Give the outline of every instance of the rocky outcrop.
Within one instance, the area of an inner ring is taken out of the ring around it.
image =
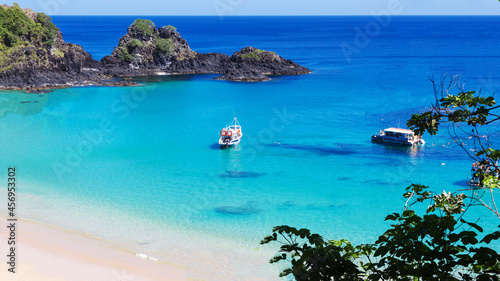
[[[262,81],[269,80],[268,75],[289,75],[310,73],[310,70],[297,64],[290,60],[287,60],[281,57],[274,52],[260,50],[252,47],[247,47],[235,53],[231,57],[224,73],[226,75],[215,78],[220,79],[238,81]]]
[[[231,57],[224,54],[212,53],[202,54],[192,51],[187,42],[180,35],[174,27],[168,26],[157,29],[151,21],[138,19],[130,26],[126,35],[121,38],[118,45],[110,56],[104,57],[101,61],[102,66],[106,68],[105,73],[112,75],[149,75],[161,72],[177,74],[213,73],[224,74],[214,79],[238,81],[264,81],[270,78],[265,75],[299,74],[309,73],[310,70],[280,56],[273,52],[265,51],[251,47],[247,47],[234,53]]]
[[[153,74],[160,71],[166,71],[174,61],[182,61],[196,56],[196,53],[191,50],[188,44],[172,26],[165,26],[157,29],[153,22],[149,20],[137,19],[128,29],[127,34],[120,39],[117,47],[115,47],[111,55],[104,57],[101,61],[101,65],[107,73],[114,75],[130,75]]]
[[[0,37],[0,89],[20,89],[66,87],[74,85],[93,84],[109,84],[105,79],[109,78],[99,70],[101,64],[93,59],[91,55],[80,46],[64,42],[62,34],[58,28],[52,23],[50,18],[42,13],[35,13],[29,8],[23,10],[16,3],[12,7],[4,5],[1,12],[0,26],[8,31]],[[17,25],[17,29],[8,24]]]
[[[140,19],[135,20],[109,56],[104,57],[100,62],[95,60],[80,46],[65,42],[59,29],[52,23],[50,18],[42,13],[36,13],[29,8],[23,10],[16,4],[12,7],[0,4],[0,29],[7,30],[8,34],[0,34],[0,89],[11,89],[44,88],[91,84],[106,85],[136,85],[128,80],[110,79],[114,77],[146,75],[154,75],[162,73],[173,74],[190,74],[211,73],[222,74],[217,79],[239,81],[261,81],[270,80],[267,75],[296,74],[310,73],[310,70],[280,56],[273,52],[263,51],[249,46],[236,52],[232,56],[216,53],[201,54],[192,50],[186,41],[173,26],[156,27],[152,21]],[[9,26],[10,21],[25,28],[21,30],[13,26]]]

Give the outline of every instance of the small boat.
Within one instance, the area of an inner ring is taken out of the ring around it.
[[[416,135],[413,131],[408,129],[394,128],[389,128],[381,130],[379,135],[372,135],[372,142],[388,144],[401,145],[405,146],[424,145],[425,141],[421,137],[420,135]]]
[[[240,143],[242,136],[242,132],[240,124],[238,122],[236,117],[234,117],[233,122],[222,129],[220,133],[219,144],[222,147],[226,146],[224,147],[234,146]]]

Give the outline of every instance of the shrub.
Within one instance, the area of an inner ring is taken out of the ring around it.
[[[171,25],[168,25],[163,27],[171,30],[175,32],[176,31],[177,31],[176,27],[175,27]]]
[[[131,62],[132,61],[134,57],[130,54],[129,53],[127,48],[123,46],[119,46],[117,49],[118,57],[123,61],[127,62]]]
[[[256,60],[260,60],[261,58],[261,54],[267,51],[256,49],[250,53],[242,54],[241,57],[243,59],[252,59],[252,58]]]
[[[136,19],[131,25],[133,37],[138,38],[149,37],[153,35],[154,30],[156,27],[154,23],[150,20],[140,19]]]
[[[8,8],[0,7],[0,41],[4,46],[8,48],[16,46],[23,42],[27,42],[36,46],[41,47],[42,45],[51,46],[56,38],[58,29],[51,21],[50,17],[42,13],[38,13],[34,21],[27,16],[16,3],[12,8]]]
[[[44,29],[43,33],[43,37],[42,39],[46,45],[52,46],[55,38],[56,38],[58,29],[55,25],[56,24],[52,23],[51,18],[43,13],[38,13],[36,18],[36,22],[40,24],[43,28]]]
[[[480,239],[483,229],[475,223],[465,221],[462,217],[465,205],[463,201],[466,195],[446,193],[435,195],[427,191],[427,186],[412,184],[404,195],[410,204],[430,202],[427,212],[422,216],[409,209],[405,209],[402,213],[394,213],[386,217],[386,221],[392,221],[391,227],[372,244],[354,246],[346,240],[332,240],[328,241],[306,229],[298,229],[287,226],[278,226],[273,228],[273,233],[262,240],[261,244],[278,242],[281,246],[280,253],[270,260],[271,263],[282,262],[288,263],[289,267],[283,270],[279,277],[292,276],[298,281],[339,280],[351,280],[355,281],[372,280],[447,280],[451,281],[468,280],[482,280],[499,281],[500,271],[500,255],[487,245],[492,241],[500,239],[500,230],[489,234]]]
[[[64,52],[59,49],[57,49],[57,48],[53,50],[53,55],[59,58],[65,57],[64,56]]]
[[[175,47],[173,42],[170,38],[166,39],[165,38],[161,38],[156,41],[156,50],[160,52],[161,53],[166,53],[169,55],[173,55],[174,53]]]
[[[140,40],[136,39],[131,39],[127,44],[127,48],[129,53],[132,53],[135,49],[139,47],[143,47],[143,44]]]

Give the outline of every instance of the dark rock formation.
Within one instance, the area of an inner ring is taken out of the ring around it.
[[[224,54],[212,53],[202,54],[192,51],[188,44],[172,26],[164,27],[157,29],[151,21],[138,19],[130,26],[126,35],[119,40],[119,44],[110,55],[103,58],[100,63],[104,68],[104,72],[110,75],[151,75],[161,72],[177,74],[215,73],[224,75],[214,78],[219,79],[237,81],[264,81],[270,79],[265,75],[296,74],[310,73],[310,70],[280,56],[273,52],[265,51],[251,47],[247,47],[235,53],[230,57]]]
[[[93,84],[100,84],[105,85],[111,82],[105,81],[106,77],[99,69],[101,64],[80,46],[64,42],[62,34],[46,15],[42,13],[36,13],[29,9],[22,10],[16,3],[13,7],[5,6],[0,7],[1,11],[0,26],[9,32],[0,37],[0,89],[21,89],[67,87],[74,85]],[[9,22],[18,26],[23,28],[15,28],[9,26]]]
[[[235,53],[231,56],[228,65],[225,70],[224,75],[215,79],[221,79],[237,81],[264,81],[270,79],[265,75],[281,75],[285,74],[289,75],[296,74],[303,74],[310,73],[310,70],[297,64],[290,60],[287,60],[272,52],[260,50],[252,47],[247,47]]]
[[[37,89],[92,84],[113,86],[120,85],[137,85],[129,80],[109,79],[114,77],[165,74],[188,74],[211,73],[223,74],[218,79],[238,81],[264,81],[270,79],[265,75],[296,74],[310,73],[309,69],[281,57],[275,53],[248,47],[234,53],[231,57],[225,54],[213,53],[202,54],[192,51],[189,45],[171,25],[157,28],[152,21],[140,19],[134,21],[111,54],[98,62],[80,46],[64,42],[61,32],[55,27],[50,18],[42,13],[36,13],[29,9],[22,10],[17,4],[12,7],[4,5],[0,7],[0,29],[9,30],[18,30],[14,26],[9,26],[9,22],[21,21],[17,26],[26,26],[26,30],[0,35],[0,89]]]

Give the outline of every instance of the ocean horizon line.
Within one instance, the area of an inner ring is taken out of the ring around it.
[[[49,16],[54,17],[62,17],[66,16],[71,17],[121,17],[164,17],[212,17],[216,18],[233,17],[282,17],[280,18],[289,17],[299,17],[303,18],[322,17],[326,18],[329,17],[355,17],[360,18],[364,17],[387,16],[403,18],[425,18],[429,17],[436,18],[440,17],[445,18],[475,17],[488,17],[492,18],[496,17],[500,17],[500,15],[375,15],[377,14],[369,15],[224,15],[170,15],[166,14],[136,15],[89,15],[63,14],[55,14],[57,15],[48,14]]]

